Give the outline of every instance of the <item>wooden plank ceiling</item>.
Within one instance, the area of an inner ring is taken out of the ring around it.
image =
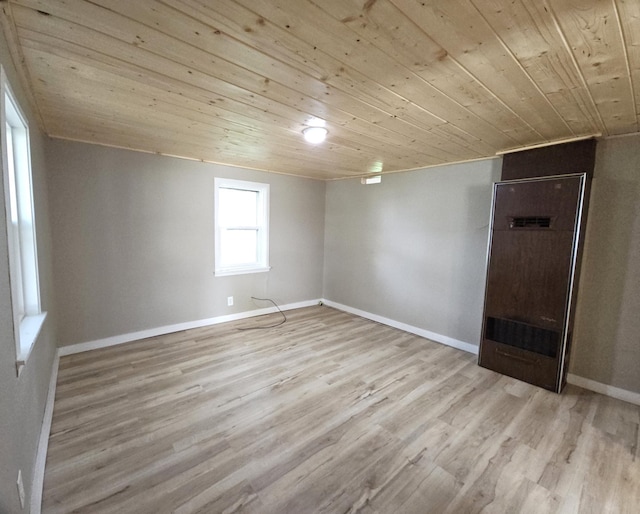
[[[403,170],[486,157],[502,151],[584,136],[633,133],[639,131],[640,81],[640,0],[36,0],[1,0],[4,33],[30,91],[44,131],[51,136],[179,156],[220,163],[324,179]],[[330,135],[322,145],[306,144],[300,132],[317,119],[325,123]]]

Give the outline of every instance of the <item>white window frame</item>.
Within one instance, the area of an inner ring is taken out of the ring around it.
[[[19,375],[32,351],[47,314],[41,310],[36,234],[28,122],[19,105],[7,79],[4,68],[0,67],[0,116],[2,144],[2,169],[6,218],[10,285],[16,358],[16,368]]]
[[[215,229],[215,277],[243,274],[266,272],[270,270],[269,263],[269,195],[270,191],[269,184],[216,177],[214,181]],[[220,189],[236,189],[257,192],[257,206],[258,222],[255,227],[229,227],[221,225],[219,194]],[[222,232],[234,229],[255,229],[257,233],[257,257],[256,262],[242,265],[225,266],[221,264],[222,247]]]

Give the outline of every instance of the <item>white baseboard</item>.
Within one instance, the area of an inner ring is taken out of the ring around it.
[[[640,393],[634,392],[619,388],[569,373],[567,376],[567,382],[574,385],[617,399],[631,403],[636,405],[640,405]]]
[[[477,355],[479,350],[478,346],[446,336],[400,322],[332,301],[323,299],[322,302],[327,306],[353,314],[411,333],[442,344]]]
[[[418,335],[427,339],[477,355],[479,351],[479,347],[475,345],[422,329],[403,323],[329,300],[323,299],[322,301],[325,305],[369,319],[404,331]],[[636,405],[640,405],[640,393],[626,390],[598,382],[568,373],[567,378],[567,382],[574,385],[617,399],[631,403]]]
[[[59,352],[60,357],[83,352],[112,346],[147,338],[195,328],[199,328],[242,319],[278,312],[276,307],[269,307],[260,309],[194,321],[170,325],[114,336],[102,339],[60,347]],[[284,311],[317,305],[322,300],[316,299],[283,305],[279,308]]]
[[[40,514],[41,510],[46,460],[53,413],[55,395],[59,365],[59,352],[56,352],[52,366],[48,392],[35,462],[31,489],[30,504],[30,514]]]
[[[198,328],[277,312],[275,306],[246,312],[160,327],[59,348],[53,362],[48,394],[36,458],[30,501],[30,513],[40,514],[41,508],[46,458],[52,419],[60,356],[69,355],[94,349],[107,347],[146,338],[194,328]],[[479,350],[478,346],[361,310],[328,300],[324,299],[299,302],[280,306],[283,311],[313,306],[321,302],[327,306],[366,318],[422,337],[452,347],[477,355]],[[567,379],[568,383],[614,398],[640,406],[640,393],[629,391],[601,383],[568,373]]]

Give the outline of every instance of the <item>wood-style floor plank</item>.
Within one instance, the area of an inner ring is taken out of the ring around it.
[[[319,306],[287,312],[288,322],[274,329],[241,331],[237,328],[270,324],[270,316],[181,332],[61,358],[44,484],[43,513],[51,514],[72,513],[348,513],[375,514],[398,513],[636,513],[640,502],[639,407],[570,386],[560,396],[476,366],[475,356],[333,309]]]

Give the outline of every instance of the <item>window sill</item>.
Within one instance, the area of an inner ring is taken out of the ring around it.
[[[216,277],[237,275],[267,272],[270,271],[271,267],[261,267],[241,268],[225,269],[215,270],[214,276]]]
[[[20,347],[16,359],[16,365],[18,376],[19,376],[27,361],[31,353],[37,339],[40,333],[48,312],[43,312],[39,314],[26,316],[20,323]]]

